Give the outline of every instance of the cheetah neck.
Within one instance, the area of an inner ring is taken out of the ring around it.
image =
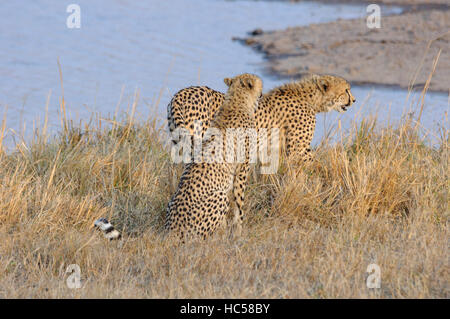
[[[259,127],[282,126],[289,116],[299,112],[304,113],[309,116],[315,116],[315,114],[320,112],[319,108],[316,106],[320,104],[321,94],[317,89],[313,90],[310,83],[303,83],[293,82],[295,83],[286,84],[276,88],[263,95],[263,96],[259,103],[256,113],[257,126]]]
[[[321,107],[320,107],[323,95],[319,88],[317,84],[317,76],[311,76],[304,79],[290,83],[285,84],[275,88],[267,93],[266,95],[271,96],[275,96],[281,98],[286,99],[289,104],[295,103],[302,103],[304,107],[308,107],[316,113],[322,112]]]

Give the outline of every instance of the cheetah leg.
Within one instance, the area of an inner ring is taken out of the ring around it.
[[[177,174],[176,167],[174,164],[170,163],[167,167],[168,171],[169,181],[169,190],[172,194],[175,192],[177,184],[178,184],[178,178]]]
[[[310,143],[311,138],[309,138],[302,142],[299,142],[293,139],[292,136],[288,136],[287,143],[287,162],[289,166],[293,169],[293,172],[296,172],[297,168],[302,165],[310,163],[314,160],[311,152]]]

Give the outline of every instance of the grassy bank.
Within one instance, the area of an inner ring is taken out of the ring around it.
[[[431,148],[418,136],[414,123],[406,120],[394,126],[380,128],[369,118],[340,137],[341,143],[330,145],[326,140],[317,148],[314,163],[295,173],[284,167],[279,175],[253,178],[247,192],[247,214],[242,238],[233,241],[221,233],[205,242],[189,243],[180,247],[161,239],[165,208],[173,190],[169,177],[173,168],[156,119],[135,123],[127,116],[123,120],[99,121],[80,130],[65,126],[56,138],[47,138],[45,132],[37,132],[33,141],[18,147],[16,151],[0,154],[0,298],[33,297],[67,298],[76,297],[148,297],[152,298],[183,297],[281,298],[390,297],[448,298],[449,266],[448,183],[449,131],[434,131],[440,140],[437,146]],[[122,242],[107,242],[90,227],[99,216],[109,217],[126,236]],[[68,264],[78,264],[81,269],[82,289],[69,289],[66,284]],[[381,289],[366,288],[367,266],[373,262],[381,268]]]

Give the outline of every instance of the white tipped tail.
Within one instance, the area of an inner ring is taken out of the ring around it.
[[[120,239],[121,235],[119,231],[115,230],[114,226],[105,218],[102,217],[95,221],[94,226],[98,229],[103,232],[105,238],[112,240]]]

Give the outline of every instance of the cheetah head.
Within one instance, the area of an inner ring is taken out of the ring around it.
[[[262,85],[263,87],[262,81],[258,76],[251,74],[246,73],[239,75],[232,78],[225,78],[224,80],[225,84],[229,87],[230,92],[247,95],[256,102],[262,95]]]
[[[339,112],[345,112],[356,100],[352,94],[350,90],[350,84],[344,79],[340,77],[328,75],[324,75],[322,76],[318,76],[315,81],[321,93],[320,112],[327,112],[332,110],[336,110]]]

